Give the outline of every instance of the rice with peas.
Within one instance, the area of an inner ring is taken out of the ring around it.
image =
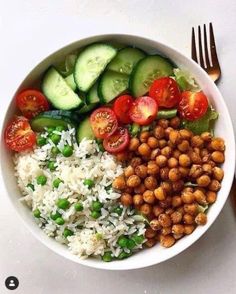
[[[107,251],[111,251],[113,257],[118,257],[123,250],[128,254],[130,249],[123,249],[117,244],[119,237],[123,235],[132,236],[133,234],[144,235],[145,231],[145,224],[143,220],[140,216],[136,215],[133,209],[121,206],[118,199],[121,195],[111,188],[112,181],[123,172],[121,165],[116,162],[113,156],[105,152],[100,152],[96,141],[84,139],[78,146],[75,140],[75,130],[72,128],[66,131],[53,132],[61,136],[60,141],[57,146],[61,152],[66,144],[73,146],[73,154],[69,157],[65,157],[60,153],[53,158],[55,169],[51,172],[46,163],[52,159],[51,149],[56,145],[49,139],[47,144],[41,147],[37,147],[31,152],[20,153],[16,154],[14,158],[16,175],[19,187],[23,195],[21,201],[25,202],[33,211],[38,210],[40,213],[40,217],[35,218],[38,224],[48,236],[55,238],[56,241],[67,245],[70,251],[81,258],[85,258],[91,255],[97,256],[102,255]],[[91,204],[97,200],[102,203],[102,207],[100,211],[100,216],[96,219],[91,216]],[[66,199],[70,202],[68,209],[62,209],[58,208],[57,203],[59,199]],[[50,216],[59,213],[65,224],[58,225]],[[37,177],[43,174],[46,178],[46,184],[42,185],[37,183]],[[83,211],[77,211],[74,204],[79,201],[83,205]],[[54,179],[59,179],[62,181],[56,189],[53,184]],[[93,181],[93,186],[90,187],[84,183],[85,178]],[[65,228],[72,232],[70,236],[64,237]],[[135,245],[134,250],[142,248],[143,242]],[[118,207],[122,207],[120,215],[113,210]],[[47,131],[40,136],[47,137]],[[29,183],[33,185],[33,189],[28,185]]]

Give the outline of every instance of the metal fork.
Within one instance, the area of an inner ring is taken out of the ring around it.
[[[202,43],[202,37],[201,28],[202,27],[198,26],[198,55],[197,53],[194,26],[192,29],[192,52],[191,50],[192,59],[195,61],[205,70],[215,83],[218,81],[221,75],[221,71],[217,55],[215,42],[213,28],[212,23],[210,23],[209,26],[209,37],[207,37],[207,33],[206,26],[204,23],[203,30],[204,48],[203,48]],[[204,53],[203,55],[203,50],[204,49]],[[209,43],[208,41],[209,38]]]

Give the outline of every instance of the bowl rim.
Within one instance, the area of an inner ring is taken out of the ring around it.
[[[0,161],[0,172],[6,195],[14,209],[26,227],[27,227],[34,237],[54,252],[65,258],[77,263],[88,266],[93,268],[111,270],[127,270],[143,268],[161,263],[174,257],[184,251],[192,245],[201,237],[202,237],[214,222],[220,213],[228,197],[234,177],[235,163],[235,148],[230,152],[232,163],[231,167],[232,173],[227,184],[226,191],[227,196],[218,208],[218,210],[214,217],[210,220],[207,223],[199,233],[192,236],[192,238],[185,242],[185,244],[171,255],[164,258],[160,258],[157,262],[154,258],[149,262],[143,264],[140,263],[135,266],[111,266],[115,262],[109,263],[105,263],[101,262],[97,263],[91,263],[87,261],[90,259],[81,259],[71,254],[65,254],[58,248],[53,243],[49,242],[49,237],[45,235],[48,238],[44,238],[39,235],[20,213],[16,207],[12,198],[10,198],[4,179],[4,171],[3,160]],[[174,51],[182,58],[194,67],[197,68],[200,73],[214,89],[217,93],[225,110],[226,118],[229,123],[229,131],[231,134],[234,146],[235,146],[235,138],[232,121],[226,104],[218,88],[203,69],[195,62],[190,58],[173,46],[167,45],[161,41],[148,37],[132,34],[123,34],[111,33],[109,34],[96,34],[87,36],[87,37],[76,40],[63,46],[49,54],[43,59],[40,60],[36,65],[32,67],[28,73],[20,83],[17,89],[13,93],[12,97],[8,105],[4,110],[2,123],[1,126],[1,145],[4,145],[3,139],[4,135],[4,127],[6,124],[6,117],[13,99],[21,86],[34,70],[37,67],[44,61],[52,56],[56,53],[79,42],[94,42],[95,38],[106,39],[115,38],[119,40],[119,38],[129,37],[144,42],[153,42],[155,47],[161,46],[163,48],[163,54],[167,50]],[[2,153],[2,148],[1,149],[1,155]]]

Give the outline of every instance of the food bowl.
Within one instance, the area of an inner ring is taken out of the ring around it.
[[[216,219],[223,207],[229,193],[234,175],[235,155],[235,147],[234,134],[231,120],[226,106],[222,96],[216,86],[207,74],[193,61],[186,57],[176,50],[159,42],[141,37],[132,35],[104,35],[94,36],[75,42],[64,47],[47,57],[32,70],[20,85],[16,92],[17,93],[23,89],[38,84],[42,75],[49,66],[73,51],[94,42],[104,42],[121,43],[138,47],[150,53],[154,53],[158,52],[163,55],[172,60],[178,67],[183,68],[190,72],[209,99],[214,108],[220,113],[219,118],[215,126],[215,134],[224,138],[226,143],[225,162],[223,166],[225,173],[221,189],[218,193],[218,198],[215,204],[211,206],[208,212],[208,223],[204,226],[198,226],[194,232],[178,241],[174,246],[167,249],[157,245],[150,249],[143,250],[124,260],[106,263],[94,258],[80,259],[76,256],[72,255],[66,246],[58,243],[53,239],[48,237],[37,225],[28,207],[23,204],[19,200],[20,194],[14,174],[14,168],[12,160],[12,153],[5,147],[3,135],[3,131],[7,123],[16,112],[15,103],[13,97],[6,112],[1,135],[1,170],[7,194],[15,210],[35,237],[49,248],[64,257],[77,263],[96,268],[114,270],[127,270],[145,267],[160,263],[169,259],[175,256],[183,251],[199,239],[208,229]],[[207,233],[204,237],[207,238]]]

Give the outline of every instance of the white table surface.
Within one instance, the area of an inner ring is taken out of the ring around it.
[[[39,61],[51,52],[64,45],[87,35],[103,33],[130,33],[149,36],[160,40],[177,48],[188,56],[190,52],[190,39],[191,27],[212,21],[214,25],[218,52],[223,74],[219,87],[225,99],[231,113],[235,125],[236,125],[235,84],[236,69],[235,65],[236,43],[236,2],[232,0],[203,0],[199,1],[169,0],[130,0],[126,1],[118,0],[63,0],[6,0],[0,0],[0,83],[1,115],[5,110],[10,98],[19,83],[29,71]],[[4,284],[6,277],[13,275],[18,277],[20,281],[20,287],[14,293],[35,294],[61,294],[74,293],[89,294],[128,293],[135,294],[178,293],[182,294],[189,293],[236,293],[236,218],[232,206],[232,198],[228,200],[222,212],[216,221],[206,234],[190,248],[178,256],[162,264],[141,270],[113,272],[97,270],[85,267],[66,260],[52,252],[34,238],[24,226],[14,211],[1,184],[0,193],[0,293],[9,293]]]

